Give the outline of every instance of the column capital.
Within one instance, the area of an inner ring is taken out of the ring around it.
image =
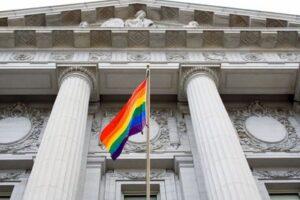
[[[205,65],[199,64],[182,64],[180,68],[179,78],[179,82],[178,99],[181,101],[186,101],[186,90],[188,82],[193,78],[199,76],[206,76],[212,79],[218,87],[219,82],[219,78],[217,70],[221,66],[218,64],[203,64]]]
[[[96,80],[96,65],[90,64],[59,64],[57,65],[58,69],[58,85],[60,86],[64,79],[71,76],[75,76],[83,79],[88,82],[91,88],[91,90],[94,90],[96,86],[97,81]]]
[[[66,63],[64,64],[57,64],[57,68],[58,86],[60,87],[62,83],[66,78],[71,76],[81,78],[86,81],[90,85],[91,91],[91,101],[95,101],[99,100],[98,90],[97,71],[97,64],[70,64]]]

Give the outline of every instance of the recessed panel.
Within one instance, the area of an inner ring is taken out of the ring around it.
[[[275,69],[265,70],[258,69],[250,70],[246,69],[244,70],[237,69],[233,70],[226,70],[222,72],[222,76],[220,84],[221,93],[226,94],[293,94],[295,85],[296,77],[296,71],[291,69],[283,70],[273,70]]]
[[[134,70],[129,69],[125,70],[115,69],[117,70],[102,70],[100,73],[100,94],[130,94],[138,85],[145,77],[145,70]],[[160,70],[156,69],[151,71],[151,94],[177,94],[177,80],[178,76],[176,70]]]

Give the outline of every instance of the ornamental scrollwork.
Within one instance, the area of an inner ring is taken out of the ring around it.
[[[113,171],[112,176],[118,179],[125,180],[129,180],[140,181],[145,180],[146,176],[146,175],[145,171],[139,170],[114,170],[114,173]],[[166,171],[166,170],[153,169],[150,173],[150,177],[152,180],[156,180],[165,178],[169,176],[171,174]]]
[[[245,151],[258,152],[287,152],[298,146],[300,143],[300,139],[297,135],[295,127],[294,128],[288,118],[293,116],[293,112],[289,109],[285,108],[270,108],[257,101],[245,107],[239,108],[234,108],[228,109],[230,116],[239,136],[241,145]],[[246,127],[245,123],[248,118],[253,117],[269,117],[277,121],[283,126],[286,131],[286,137],[282,141],[274,143],[261,141],[251,135],[248,131]]]
[[[283,169],[254,169],[252,173],[253,173],[253,175],[259,179],[264,180],[268,180],[289,179],[300,179],[300,170],[297,168],[285,169],[285,168]]]
[[[0,182],[13,182],[20,181],[21,178],[25,178],[26,176],[26,172],[21,170],[0,170]]]
[[[40,143],[40,139],[39,139],[45,120],[45,118],[40,109],[37,109],[30,106],[24,104],[18,103],[19,104],[5,105],[0,105],[0,120],[10,117],[12,118],[19,117],[24,117],[30,120],[31,124],[31,127],[29,131],[25,137],[15,142],[6,144],[4,143],[0,144],[0,153],[17,153],[32,152],[36,152],[38,148]]]

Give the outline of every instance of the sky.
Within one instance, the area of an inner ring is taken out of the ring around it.
[[[203,4],[220,6],[245,9],[265,11],[282,13],[300,15],[300,0],[259,0],[175,0],[181,2],[186,2]],[[49,6],[65,4],[86,2],[99,1],[100,0],[0,0],[0,11],[5,10],[11,10],[28,8],[35,7]]]

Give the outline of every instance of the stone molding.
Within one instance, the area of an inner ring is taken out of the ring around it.
[[[65,79],[69,77],[77,77],[81,78],[87,82],[90,85],[91,91],[96,91],[97,85],[96,75],[96,71],[97,67],[95,65],[87,64],[59,64],[58,66],[57,64],[58,72],[58,81],[59,87]]]
[[[191,156],[186,155],[184,156],[174,156],[174,170],[177,175],[179,172],[179,168],[183,167],[186,168],[194,168],[193,157]]]
[[[179,100],[186,100],[186,91],[187,85],[192,78],[199,76],[206,76],[213,80],[218,87],[219,83],[219,77],[217,69],[218,67],[219,69],[220,65],[209,65],[211,64],[204,65],[206,64],[201,65],[197,64],[193,65],[194,64],[188,65],[182,64],[180,70],[180,76],[178,96]]]

